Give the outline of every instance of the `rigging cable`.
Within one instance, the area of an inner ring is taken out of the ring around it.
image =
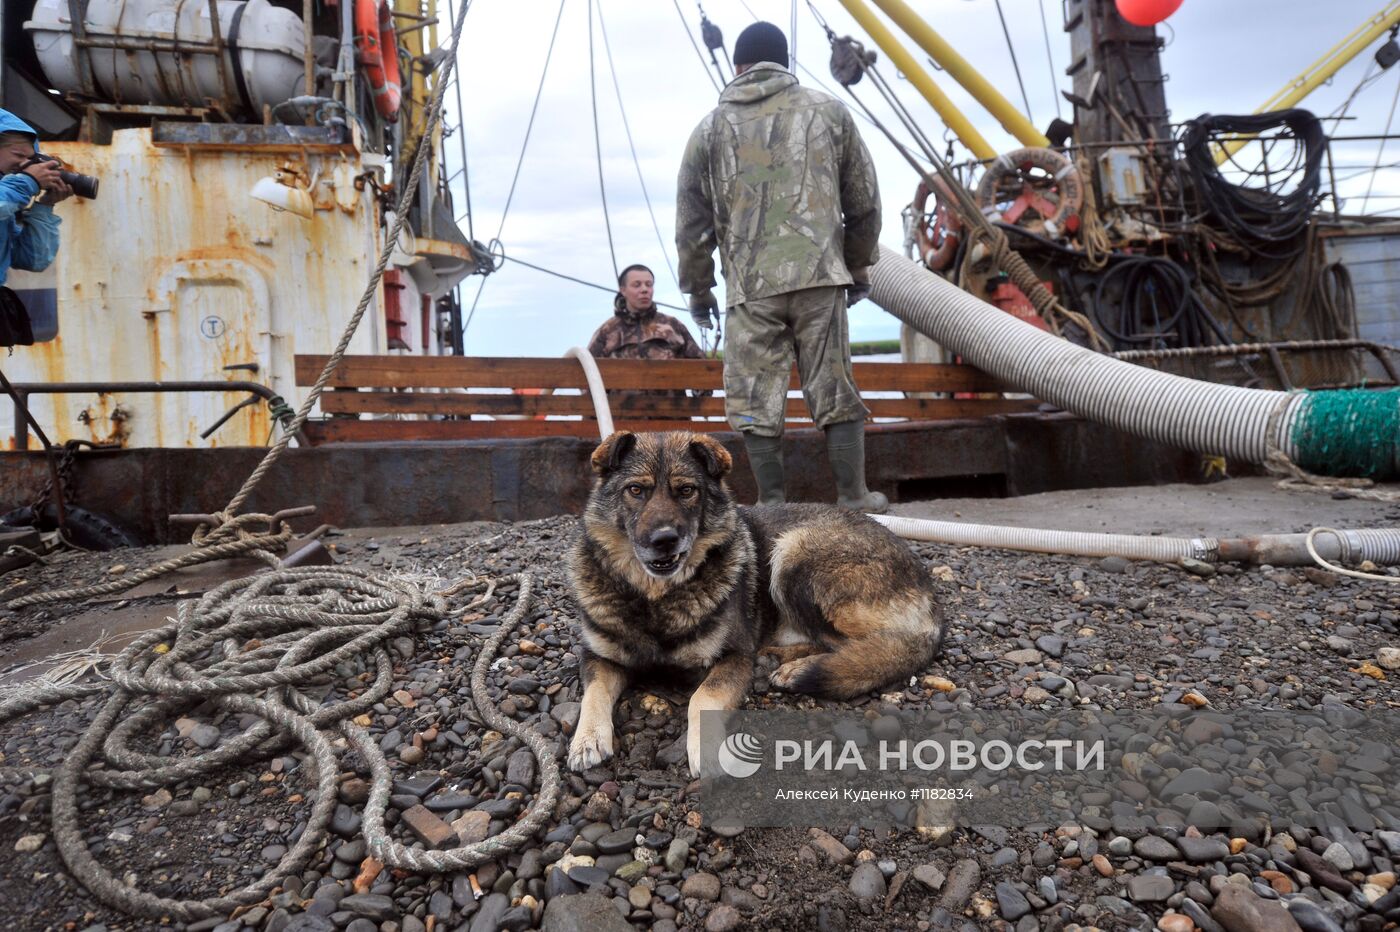
[[[1013,44],[1005,18],[1000,0],[995,0],[996,7],[1019,86],[1022,94],[1027,117],[1034,123],[1034,120]]]
[[[1047,19],[1044,8],[1044,0],[1036,0],[1039,9],[1046,49],[1048,66],[1051,74],[1050,86],[1055,106],[1057,118],[1062,118],[1060,99],[1060,95],[1054,92],[1057,86],[1057,74],[1054,64]]]
[[[797,17],[798,11],[797,0],[791,0],[790,25],[789,43],[790,63],[790,68],[794,68],[797,60],[797,27],[798,21]]]
[[[619,267],[617,262],[605,187],[596,91],[596,70],[594,65],[593,11],[594,7],[593,0],[588,1],[588,36],[590,79],[590,93],[595,142],[595,149],[598,171],[598,177],[606,231],[613,272],[616,277]]]
[[[602,4],[600,0],[597,13],[599,26],[623,124],[625,133],[640,185],[652,224],[664,259],[678,290],[679,286],[678,276],[671,259],[657,221],[645,182],[639,158],[636,151],[620,89],[620,85],[615,68],[601,8]]]
[[[839,98],[840,94],[823,82],[820,77],[809,69],[794,57],[796,68],[824,92],[833,97]],[[860,109],[851,111],[872,126],[878,129],[879,125]],[[761,20],[745,0],[739,1],[755,23]],[[808,5],[813,15],[824,30],[827,28],[824,22],[808,0]]]
[[[611,287],[595,283],[528,262],[502,252],[498,254],[501,260],[512,262],[551,276],[615,295],[619,290],[615,287]],[[684,311],[689,312],[687,308],[654,300],[656,306],[678,311]]]
[[[1366,207],[1369,201],[1374,184],[1376,174],[1379,170],[1381,158],[1382,158],[1395,113],[1397,102],[1400,102],[1400,83],[1397,83],[1396,93],[1393,97],[1385,129],[1379,144],[1376,160],[1361,207],[1361,212],[1364,216]]]
[[[1006,236],[990,222],[951,167],[930,147],[924,148],[923,155],[933,166],[933,174],[925,169],[889,128],[878,122],[868,106],[853,90],[853,86],[867,73],[886,102],[908,125],[914,122],[875,66],[875,54],[866,51],[860,43],[850,37],[838,38],[828,28],[827,36],[833,47],[832,73],[859,106],[867,111],[890,142],[906,160],[931,186],[934,172],[943,180],[953,199],[953,207],[969,227],[969,244],[975,236],[981,239],[990,251],[993,260],[1025,294],[1055,335],[1062,337],[1064,324],[1070,324],[1079,328],[1095,349],[1107,349],[1107,345],[1087,317],[1066,307],[1043,283],[1022,257],[1010,247]],[[916,132],[916,142],[923,148],[923,135]]]
[[[553,54],[566,0],[561,0],[547,52],[541,76],[531,110],[522,144],[497,233],[493,240],[494,243],[499,243],[511,205],[528,147],[535,119]],[[471,323],[488,277],[483,276],[467,318],[462,325],[463,336]]]
[[[672,0],[673,4],[685,30],[687,36],[709,80],[718,94],[722,89],[717,83],[709,67],[705,62],[705,58],[691,31],[679,4],[679,0]]]
[[[700,27],[702,41],[710,54],[710,61],[722,82],[726,86],[733,78],[733,66],[724,47],[722,31],[706,15],[702,5],[697,1],[697,8],[701,18]],[[729,69],[727,73],[716,55],[717,50],[724,55],[725,63],[729,65]]]

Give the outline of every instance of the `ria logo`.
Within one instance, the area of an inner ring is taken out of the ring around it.
[[[741,779],[752,776],[760,769],[762,757],[762,743],[755,737],[741,731],[728,736],[719,748],[717,756],[720,767],[730,777]]]

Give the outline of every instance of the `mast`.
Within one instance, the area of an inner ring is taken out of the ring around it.
[[[1160,55],[1163,43],[1154,28],[1131,25],[1117,13],[1113,0],[1066,0],[1065,29],[1071,37],[1071,63],[1065,72],[1072,77],[1076,109],[1075,142],[1081,145],[1137,139],[1170,140],[1171,134]]]

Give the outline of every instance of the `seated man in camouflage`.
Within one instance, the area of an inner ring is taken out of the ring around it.
[[[645,265],[633,264],[624,269],[618,278],[619,291],[614,300],[614,316],[599,327],[588,345],[589,352],[596,357],[644,359],[704,358],[704,354],[684,324],[675,318],[660,312],[653,301],[654,275]]]
[[[594,357],[637,359],[654,359],[705,358],[705,354],[685,325],[675,318],[660,312],[653,301],[654,275],[645,265],[633,264],[624,269],[618,278],[619,291],[614,300],[614,316],[597,329],[587,348]],[[687,392],[681,389],[640,391],[608,390],[607,394],[616,414],[626,407],[628,399],[651,397],[685,398]],[[690,393],[696,397],[708,396],[710,391],[694,390]]]

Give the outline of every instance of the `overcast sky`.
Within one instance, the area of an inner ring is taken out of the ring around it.
[[[559,0],[473,0],[460,47],[474,236],[485,243],[499,233],[506,254],[587,281],[610,285],[615,281],[600,196],[590,91],[588,0],[564,0],[563,16],[530,141],[508,215],[503,215],[557,12]],[[640,261],[656,270],[658,301],[684,305],[667,262],[674,264],[674,179],[692,127],[716,104],[716,89],[687,37],[686,25],[699,40],[695,0],[593,0],[594,63],[604,179],[618,267]],[[1174,122],[1204,113],[1250,113],[1380,7],[1379,0],[1187,0],[1161,31],[1168,43],[1162,57]],[[509,262],[486,279],[465,339],[467,355],[558,355],[572,345],[583,345],[611,311],[610,295]],[[1043,129],[1053,117],[1069,56],[1059,0],[1002,0],[1035,125]],[[912,5],[1007,97],[1021,107],[1021,96],[994,0],[913,0]],[[858,121],[877,164],[885,208],[883,243],[902,250],[900,211],[911,199],[917,180],[889,142],[869,124]],[[1400,85],[1400,68],[1392,68],[1361,90],[1335,135],[1382,133]],[[793,4],[776,0],[705,0],[705,12],[723,31],[727,49],[755,14],[789,30]],[[828,87],[839,91],[828,71],[829,45],[805,3],[799,5],[796,44],[799,61]],[[1303,104],[1321,115],[1333,112],[1374,68],[1368,51]],[[935,80],[999,152],[1018,144],[947,75],[934,72]],[[866,302],[851,311],[852,339],[896,338],[898,321]],[[946,131],[931,107],[885,63],[882,69],[931,138],[941,141]],[[659,243],[623,126],[600,24],[605,28],[641,172],[660,231]],[[812,0],[835,31],[870,43],[837,0]],[[1377,160],[1377,142],[1336,148],[1340,177]],[[1400,187],[1384,188],[1386,179],[1376,185],[1368,210],[1400,206],[1400,199],[1376,200]],[[463,282],[464,310],[473,306],[482,279]],[[1343,184],[1357,208],[1367,178]],[[1400,161],[1400,144],[1393,144],[1381,164]],[[1049,26],[1049,65],[1041,13]],[[455,166],[458,150],[450,141],[448,158]],[[906,38],[904,43],[922,62],[924,55]],[[799,70],[799,80],[813,87],[813,78]]]

